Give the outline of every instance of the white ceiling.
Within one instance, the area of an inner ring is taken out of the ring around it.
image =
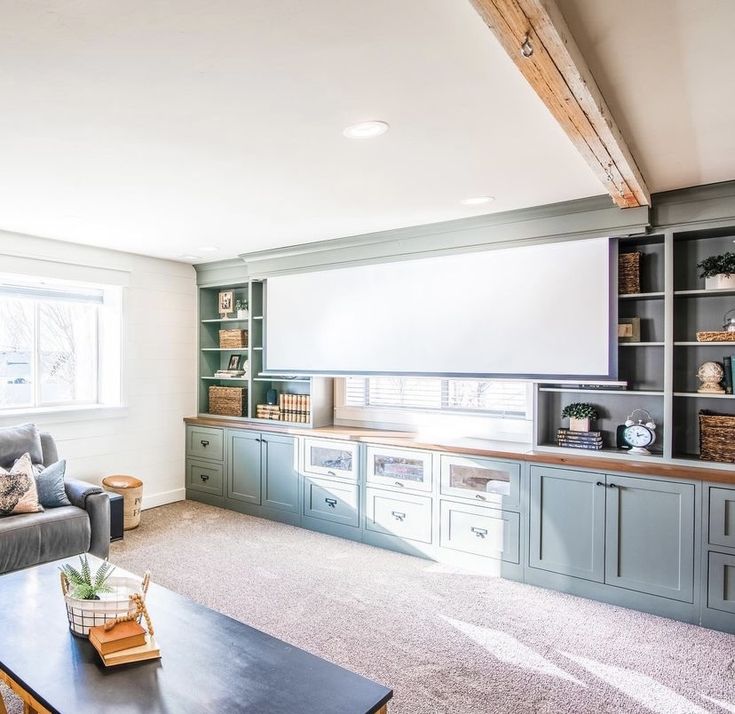
[[[735,1],[727,0],[557,0],[567,23],[636,159],[652,192],[735,179],[735,53],[733,49],[733,32],[735,28]]]
[[[170,258],[191,254],[221,259],[243,252],[602,194],[602,187],[466,0],[247,0],[66,0],[28,0],[3,4],[0,19],[0,97],[0,228]],[[387,135],[368,141],[347,140],[341,133],[345,125],[378,118],[391,123]],[[497,196],[491,205],[462,206],[460,199],[485,194]],[[202,245],[218,246],[216,254],[201,253]]]

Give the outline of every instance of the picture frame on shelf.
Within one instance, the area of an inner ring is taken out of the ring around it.
[[[227,371],[239,371],[241,362],[241,356],[237,354],[232,354],[229,359],[228,364]]]
[[[639,317],[634,317],[630,318],[618,318],[618,341],[621,343],[637,343],[641,341],[641,321]]]
[[[230,290],[220,292],[218,298],[219,314],[225,319],[234,309],[234,292]]]

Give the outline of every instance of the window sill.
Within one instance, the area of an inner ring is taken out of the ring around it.
[[[25,421],[32,421],[37,419],[47,423],[51,422],[56,423],[95,420],[109,418],[125,418],[129,412],[127,406],[121,405],[103,405],[98,404],[94,405],[53,407],[25,408],[6,410],[0,410],[0,425],[13,425]]]

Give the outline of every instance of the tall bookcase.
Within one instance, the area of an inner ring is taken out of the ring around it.
[[[264,292],[264,281],[249,280],[199,286],[199,339],[198,410],[199,416],[272,424],[291,424],[303,427],[313,427],[331,424],[333,420],[333,380],[329,378],[294,375],[262,375],[266,322]],[[296,394],[311,396],[311,413],[309,422],[290,422],[256,418],[256,405],[266,403],[266,393],[272,386],[279,394]],[[209,411],[209,389],[211,385],[243,387],[247,389],[247,412],[241,417],[213,415]],[[228,317],[223,319],[218,312],[219,293],[223,291],[233,291],[235,300],[247,300],[249,314],[247,318]],[[228,328],[248,330],[248,346],[241,348],[219,348],[219,330]],[[241,355],[247,363],[248,373],[242,378],[224,378],[214,376],[217,370],[226,368],[233,353]]]
[[[619,382],[596,387],[568,384],[536,384],[536,409],[535,448],[570,453],[631,458],[627,453],[616,448],[616,429],[636,407],[647,410],[657,424],[657,437],[652,458],[664,458],[675,462],[700,463],[716,468],[732,468],[732,465],[702,461],[699,457],[699,411],[704,409],[735,416],[735,398],[731,395],[698,394],[697,368],[706,361],[722,362],[724,356],[735,354],[735,342],[700,343],[695,340],[697,331],[720,329],[724,313],[735,306],[735,290],[704,290],[704,280],[698,277],[697,263],[706,257],[735,249],[735,226],[726,225],[684,230],[670,229],[644,235],[620,238],[618,244],[619,252],[641,251],[641,293],[617,295],[617,318],[640,318],[640,341],[617,343]],[[565,424],[561,417],[563,406],[578,401],[593,403],[601,414],[594,428],[603,432],[605,447],[602,451],[585,451],[555,447],[556,430]]]

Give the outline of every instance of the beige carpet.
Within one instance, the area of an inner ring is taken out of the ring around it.
[[[203,505],[185,502],[144,512],[142,526],[112,548],[111,561],[137,573],[149,568],[156,582],[316,654],[392,687],[396,693],[389,714],[491,713],[652,712],[659,714],[689,714],[735,712],[735,636],[507,581],[488,578],[422,560]]]

